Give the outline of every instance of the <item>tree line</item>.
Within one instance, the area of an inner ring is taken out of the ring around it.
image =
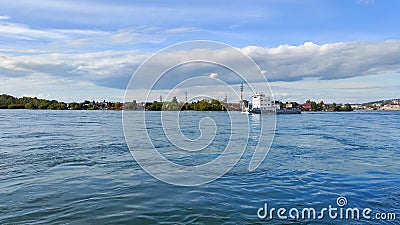
[[[37,97],[31,98],[33,97],[27,97],[17,98],[9,95],[3,94],[1,95],[0,96],[0,109],[51,109],[62,110],[67,109],[67,104],[63,102],[59,102],[55,100],[38,99]]]
[[[3,93],[0,97],[0,109],[39,109],[62,110],[102,110],[106,109],[111,110],[120,110],[124,107],[122,103],[118,102],[98,102],[85,100],[84,102],[79,103],[75,102],[69,103],[60,102],[56,100],[39,99],[36,97],[25,97],[17,98]],[[155,102],[146,104],[146,110],[153,111],[169,110],[171,111],[182,110],[205,111],[226,111],[226,107],[221,102],[216,99],[204,99],[193,102],[178,102],[177,98],[173,97],[172,101],[159,102],[155,101]],[[310,111],[351,111],[353,110],[350,104],[326,104],[322,101],[318,102],[307,100],[306,103],[310,104]],[[128,109],[129,105],[128,102],[124,108]]]
[[[219,101],[215,99],[208,100],[206,99],[199,100],[195,102],[189,102],[185,103],[177,101],[176,97],[173,97],[172,101],[168,102],[169,101],[163,102],[158,102],[156,101],[150,104],[146,109],[150,111],[159,111],[163,110],[170,111],[177,111],[181,110],[182,111],[186,110],[201,111],[226,111],[226,109],[224,105]]]
[[[84,102],[77,103],[77,102],[68,103],[60,102],[56,100],[39,99],[36,97],[25,97],[17,98],[3,93],[0,97],[0,109],[37,109],[60,110],[68,110],[66,109],[75,110],[100,110],[105,109],[118,110],[122,110],[122,103],[118,102],[105,102],[107,101],[99,102],[85,100]]]
[[[311,111],[353,111],[353,110],[350,104],[343,104],[345,105],[333,103],[331,104],[326,104],[322,101],[318,102],[318,103],[314,101],[308,100],[305,102],[311,105],[310,110]]]

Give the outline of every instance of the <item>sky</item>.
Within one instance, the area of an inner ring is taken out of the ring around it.
[[[146,59],[162,49],[181,42],[196,40],[210,40],[225,43],[248,55],[260,68],[268,81],[277,100],[303,102],[308,99],[327,102],[358,103],[384,99],[400,98],[400,32],[398,28],[400,1],[378,0],[343,0],[305,1],[285,0],[243,1],[129,1],[83,0],[79,1],[31,0],[10,1],[0,0],[0,93],[16,96],[33,96],[64,101],[101,100],[122,101],[129,81],[136,70]],[[221,99],[228,93],[216,84],[212,89],[210,84],[192,86],[177,90],[178,99],[183,100],[183,93],[188,92],[193,95],[203,92]],[[222,77],[223,69],[192,67],[191,74],[208,77]],[[170,90],[169,79],[164,79],[159,86],[159,94],[167,94]],[[174,52],[174,58],[196,53],[189,49],[188,52]],[[232,81],[228,84],[237,90],[241,82]],[[235,60],[234,55],[226,55],[226,59]],[[138,94],[137,99],[143,101],[144,95]]]

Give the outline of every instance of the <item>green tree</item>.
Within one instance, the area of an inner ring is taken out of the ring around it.
[[[43,101],[41,101],[38,106],[38,109],[47,109],[49,105],[47,105],[49,104]]]
[[[348,104],[345,104],[342,108],[343,111],[352,111],[353,110],[350,104],[346,103]]]
[[[154,111],[161,111],[161,110],[163,107],[163,103],[161,102],[154,101],[147,109],[147,110]]]
[[[320,111],[324,110],[325,109],[325,105],[323,101],[320,101],[317,106],[317,110]]]
[[[34,109],[34,105],[30,102],[26,102],[28,103],[25,103],[24,107],[25,105],[25,109]]]
[[[318,111],[318,107],[316,102],[315,101],[311,101],[311,111]]]
[[[210,104],[207,100],[203,99],[201,101],[200,99],[199,106],[199,111],[206,111],[210,109]]]
[[[24,109],[25,108],[24,105],[20,104],[10,104],[9,106],[8,104],[8,109]]]
[[[120,102],[115,102],[114,107],[115,109],[120,110],[122,106]]]

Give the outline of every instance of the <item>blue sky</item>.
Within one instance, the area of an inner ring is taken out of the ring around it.
[[[251,57],[263,69],[277,99],[303,101],[309,99],[343,102],[359,102],[400,97],[400,30],[398,26],[400,1],[368,0],[296,1],[292,0],[250,1],[67,1],[0,1],[0,92],[18,96],[26,95],[70,101],[93,99],[121,100],[128,82],[135,69],[149,56],[161,49],[178,42],[203,39],[223,42],[240,49]]]

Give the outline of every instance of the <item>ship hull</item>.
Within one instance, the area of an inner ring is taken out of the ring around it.
[[[275,112],[278,114],[301,114],[301,110],[299,109],[280,109]]]
[[[254,108],[249,111],[249,112],[253,114],[274,114],[276,113],[275,110],[271,109],[272,110],[262,110],[258,108]]]
[[[258,108],[254,108],[249,111],[249,112],[255,114],[275,114],[273,113],[280,114],[301,114],[301,110],[299,109],[277,109],[276,111],[274,110],[261,110]]]

